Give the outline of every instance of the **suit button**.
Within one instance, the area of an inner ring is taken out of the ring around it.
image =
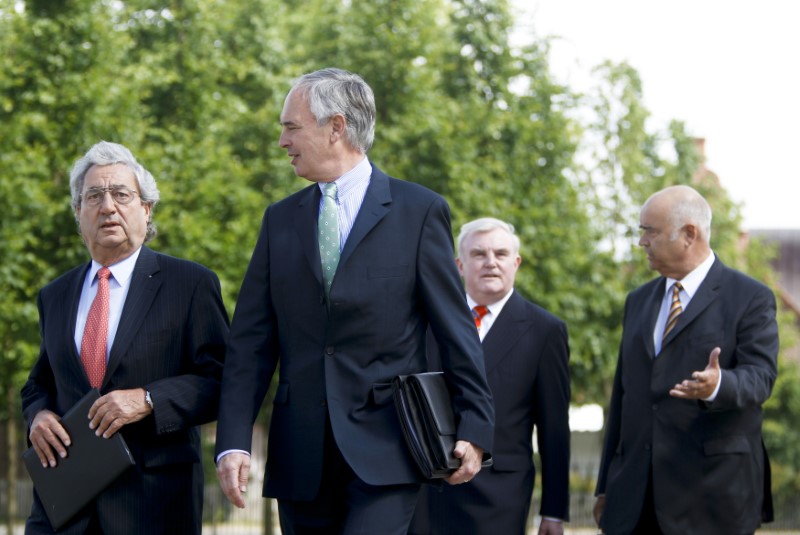
[[[653,410],[656,411],[658,410],[658,406],[657,404],[653,404],[652,407]]]
[[[328,355],[332,355],[334,354],[334,350],[333,346],[326,346],[325,351],[326,354]]]
[[[645,444],[644,448],[646,451],[650,451],[651,447],[651,444],[647,443],[648,444]]]
[[[320,406],[325,407],[327,406],[327,402],[326,400],[323,400],[320,402]]]

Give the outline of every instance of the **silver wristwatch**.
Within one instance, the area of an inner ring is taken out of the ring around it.
[[[145,392],[145,402],[147,403],[151,410],[153,410],[153,404],[150,392],[147,389]]]

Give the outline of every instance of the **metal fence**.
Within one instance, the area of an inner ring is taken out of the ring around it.
[[[203,535],[280,535],[277,518],[277,512],[274,500],[266,500],[261,497],[260,486],[255,482],[251,482],[245,509],[237,509],[227,501],[217,483],[213,481],[206,484],[204,498],[204,520]],[[592,516],[592,509],[594,498],[591,492],[572,490],[570,504],[571,520],[565,531],[566,535],[592,535],[596,533]],[[776,522],[765,525],[758,533],[800,534],[800,495],[782,505],[776,512]],[[29,480],[20,480],[17,486],[17,501],[19,513],[14,522],[15,527],[13,535],[21,535],[24,520],[30,510],[32,498],[32,486]],[[8,495],[8,486],[6,480],[0,480],[0,511],[4,511]],[[529,534],[535,534],[538,524],[538,518],[531,516]],[[7,533],[4,518],[0,517],[0,535]],[[534,496],[531,511],[538,512],[538,496]]]

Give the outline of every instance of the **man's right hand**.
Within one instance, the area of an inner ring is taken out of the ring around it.
[[[598,526],[600,526],[600,523],[605,506],[606,499],[604,494],[601,494],[596,497],[596,500],[593,509],[593,515],[594,519]]]
[[[51,411],[45,409],[38,412],[35,416],[31,424],[29,438],[36,453],[43,467],[54,467],[57,465],[56,452],[60,458],[65,458],[67,455],[66,447],[71,445],[70,438],[65,428],[61,425],[59,417]]]
[[[222,489],[225,495],[232,504],[239,508],[245,508],[244,492],[246,494],[250,468],[250,456],[244,453],[238,452],[232,452],[224,455],[217,464],[216,473]]]

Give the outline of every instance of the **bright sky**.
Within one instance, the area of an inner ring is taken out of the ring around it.
[[[667,3],[636,0],[512,0],[518,14],[518,35],[559,36],[552,44],[551,69],[557,80],[578,91],[590,88],[589,70],[607,59],[617,62],[626,61],[638,71],[643,82],[644,103],[653,116],[649,129],[663,131],[671,119],[683,120],[690,135],[706,138],[706,162],[735,201],[743,204],[744,228],[800,228],[800,164],[795,156],[800,142],[800,35],[800,2],[789,0],[673,0]]]

